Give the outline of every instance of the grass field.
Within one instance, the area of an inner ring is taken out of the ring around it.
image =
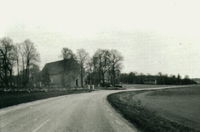
[[[14,91],[6,92],[1,91],[0,94],[0,108],[2,108],[18,104],[32,101],[36,100],[43,99],[51,97],[61,96],[62,95],[73,94],[78,93],[89,92],[89,90],[85,89],[82,89],[78,90],[73,90],[57,91],[47,91],[49,92],[41,91],[28,92],[26,91],[18,91],[12,92]]]
[[[137,100],[140,100],[142,104],[143,105],[149,109],[155,111],[161,116],[165,117],[165,118],[193,128],[200,130],[200,87],[198,86],[193,86],[193,87],[178,89],[174,89],[160,90],[155,92],[151,92],[138,95],[136,95]]]
[[[149,91],[125,92],[109,95],[108,99],[112,106],[113,106],[122,113],[122,115],[143,131],[178,131],[182,132],[193,131],[200,131],[200,118],[199,114],[200,110],[200,86],[190,86],[186,88],[169,89]]]

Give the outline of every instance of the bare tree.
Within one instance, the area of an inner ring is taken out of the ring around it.
[[[87,83],[90,85],[94,82],[92,78],[92,74],[94,71],[94,66],[91,58],[88,58],[88,60],[86,64],[85,68],[87,75]]]
[[[37,64],[40,60],[40,58],[39,53],[38,53],[36,48],[35,47],[33,42],[32,42],[28,39],[24,41],[21,45],[21,50],[22,62],[23,72],[25,76],[25,84],[23,85],[27,85],[29,82],[29,81],[30,75],[29,77],[30,71],[30,66],[34,64]]]
[[[110,52],[111,56],[110,54],[110,66],[111,80],[112,85],[115,86],[116,82],[116,75],[117,77],[116,73],[117,74],[119,75],[120,73],[120,69],[121,71],[122,65],[123,57],[120,52],[114,49],[113,48]]]
[[[13,66],[15,62],[14,47],[12,39],[11,39],[7,37],[0,39],[0,59],[1,57],[0,64],[0,78],[2,82],[3,84],[4,82],[4,85],[8,87],[9,86],[13,83],[12,82]]]
[[[110,55],[111,55],[109,51],[110,50],[106,50],[98,49],[95,53],[93,57],[94,70],[98,73],[98,82],[103,85],[105,85],[105,81],[109,80],[108,79],[108,74],[106,77],[106,73],[109,71],[110,67]]]
[[[100,49],[96,51],[92,59],[93,60],[94,70],[94,77],[97,77],[98,75],[98,83],[99,83],[103,86],[111,84],[112,84],[114,87],[116,83],[119,82],[119,76],[122,66],[122,62],[123,58],[119,51],[112,49],[114,50],[104,50]]]
[[[19,81],[20,79],[19,78],[20,74],[19,76],[20,72],[20,44],[16,44],[14,47],[14,52],[16,64],[17,74],[17,86],[19,87],[20,82]]]
[[[63,48],[61,52],[62,52],[62,56],[64,60],[67,59],[75,59],[76,57],[74,53],[73,53],[71,49],[67,48]]]
[[[83,49],[78,49],[77,52],[77,58],[78,62],[80,65],[80,71],[81,83],[81,87],[83,87],[83,79],[85,75],[84,74],[87,63],[89,60],[89,56],[88,52],[87,52]]]
[[[18,53],[19,65],[19,71],[18,75],[19,73],[20,84],[21,86],[25,86],[26,81],[25,68],[26,70],[25,65],[25,57],[26,59],[24,47],[24,42],[23,42],[21,43],[20,43],[16,45],[16,49]]]

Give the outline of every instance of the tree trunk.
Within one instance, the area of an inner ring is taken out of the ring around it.
[[[8,79],[7,68],[8,67],[4,66],[4,74],[5,72],[4,80],[5,86],[8,87],[9,86],[8,81]]]
[[[12,87],[13,85],[12,70],[12,66],[9,70],[10,74],[9,72],[9,81],[10,85],[8,86]]]
[[[19,89],[19,59],[17,57],[17,86]]]
[[[81,64],[81,87],[83,87],[83,64]]]
[[[103,75],[105,75],[103,71],[102,72],[102,83],[104,87],[105,85],[105,76]]]
[[[29,71],[30,65],[30,61],[31,60],[27,59],[26,72],[26,85],[29,84]]]
[[[115,67],[113,65],[112,72],[113,76],[112,74],[113,78],[112,82],[113,80],[113,86],[115,86],[115,81],[116,77],[115,72]]]
[[[22,82],[24,88],[25,86],[25,77],[26,79],[25,74],[25,64],[23,56],[22,57],[22,68],[23,66],[22,75],[23,73],[22,78]]]
[[[96,83],[101,84],[101,71],[99,67],[98,74],[98,82]]]

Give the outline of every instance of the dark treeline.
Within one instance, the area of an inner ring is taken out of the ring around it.
[[[186,75],[184,78],[180,78],[182,77],[178,74],[177,76],[173,75],[170,75],[170,76],[160,73],[157,74],[159,75],[151,75],[139,74],[132,72],[130,73],[124,73],[120,75],[120,80],[122,83],[131,84],[152,84],[169,85],[179,85],[192,84],[196,84],[196,82],[190,79],[189,76]]]

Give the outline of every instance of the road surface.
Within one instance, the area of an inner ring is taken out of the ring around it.
[[[120,91],[104,90],[100,91],[96,91],[88,93],[75,94],[62,96],[46,99],[36,101],[22,104],[6,108],[0,110],[0,132],[135,132],[138,130],[134,126],[127,121],[111,107],[108,103],[106,99],[107,95],[116,92]],[[155,89],[160,89],[159,87]]]
[[[0,132],[133,132],[137,130],[134,127],[124,119],[110,106],[106,100],[107,95],[117,91],[95,91],[95,92],[76,94],[68,95],[46,99],[36,101],[6,108],[0,110]]]

